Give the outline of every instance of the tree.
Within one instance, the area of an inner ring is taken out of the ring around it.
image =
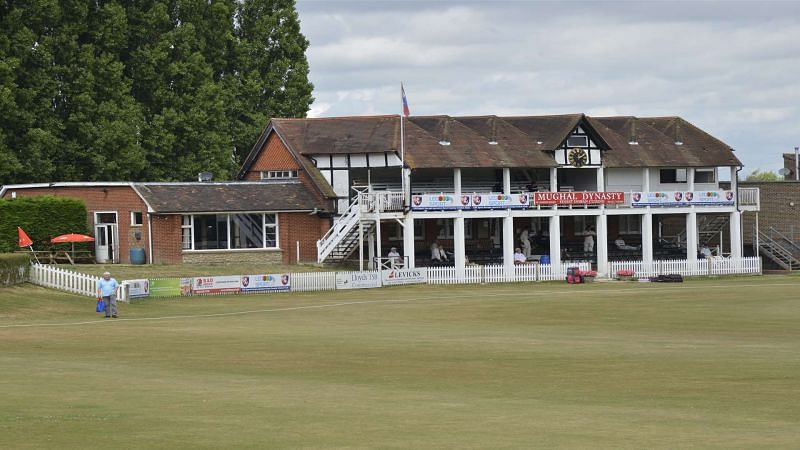
[[[760,169],[756,169],[747,176],[745,181],[778,181],[782,179],[775,173],[771,171],[761,171]]]
[[[305,51],[309,44],[301,32],[293,0],[36,0],[0,1],[0,184],[44,181],[145,180],[192,180],[199,171],[212,171],[222,180],[230,175],[255,141],[269,117],[304,117],[312,101]]]

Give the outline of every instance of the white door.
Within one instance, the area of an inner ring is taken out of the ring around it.
[[[96,259],[98,263],[115,263],[119,261],[117,236],[117,224],[98,224],[95,228],[95,247]]]

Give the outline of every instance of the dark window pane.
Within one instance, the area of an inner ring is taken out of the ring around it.
[[[194,217],[194,250],[219,249],[228,249],[227,215],[198,215]]]
[[[231,216],[231,248],[263,248],[262,235],[262,214],[237,214]]]

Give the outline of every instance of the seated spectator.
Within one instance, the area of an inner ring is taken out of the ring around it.
[[[526,263],[527,259],[525,255],[521,250],[520,248],[516,248],[515,250],[514,257],[514,263],[515,265],[522,264]]]
[[[627,251],[634,250],[638,250],[642,247],[640,246],[633,246],[627,245],[625,241],[623,240],[621,236],[617,236],[617,237],[614,242],[616,247],[621,250],[625,250]]]
[[[392,247],[387,255],[387,256],[390,260],[392,264],[396,264],[401,261],[400,260],[401,256],[398,251],[396,247]]]
[[[711,250],[708,246],[704,245],[700,248],[699,253],[701,257],[707,259],[712,257],[712,252]]]
[[[443,247],[440,247],[437,241],[433,241],[431,245],[431,261],[441,263],[448,260],[447,254]]]

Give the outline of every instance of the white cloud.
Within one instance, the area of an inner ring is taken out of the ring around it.
[[[779,154],[800,144],[798,73],[800,69],[800,3],[694,2],[690,3],[574,2],[376,1],[298,1],[302,29],[311,42],[308,54],[316,100],[311,114],[326,116],[399,113],[399,81],[404,81],[413,115],[446,114],[556,114],[584,112],[591,115],[680,115],[734,147],[746,166],[776,169],[782,164]]]

